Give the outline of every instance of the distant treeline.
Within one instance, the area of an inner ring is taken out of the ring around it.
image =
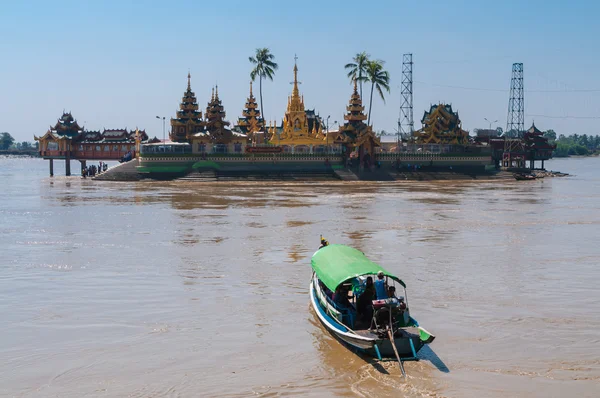
[[[2,132],[0,135],[0,151],[8,151],[12,152],[19,151],[30,152],[34,152],[38,150],[39,144],[38,142],[30,142],[26,141],[20,142],[16,142],[14,138],[7,132]]]
[[[553,155],[555,157],[566,157],[574,155],[584,156],[589,155],[595,155],[600,153],[600,135],[592,135],[582,134],[584,135],[575,134],[567,136],[561,134],[557,136],[553,130],[548,130],[543,134],[550,141],[556,143],[557,147]]]

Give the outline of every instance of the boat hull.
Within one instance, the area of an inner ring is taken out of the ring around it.
[[[356,335],[350,331],[347,327],[340,323],[328,314],[325,311],[318,302],[313,284],[311,281],[310,288],[310,297],[311,305],[317,316],[324,327],[335,337],[354,348],[361,350],[372,350],[377,341],[374,339]]]
[[[367,354],[374,357],[396,357],[391,343],[389,339],[381,338],[374,334],[366,332],[362,335],[349,329],[327,313],[318,300],[313,279],[310,285],[310,297],[311,305],[322,325],[335,337],[350,348]],[[416,353],[422,348],[424,344],[433,340],[433,336],[430,341],[424,341],[420,335],[420,328],[402,328],[397,331],[394,337],[394,342],[399,354],[402,359],[416,359]]]

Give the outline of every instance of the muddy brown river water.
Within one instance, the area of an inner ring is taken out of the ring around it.
[[[0,326],[0,397],[232,397],[265,396],[414,397],[599,396],[600,388],[600,158],[552,160],[546,167],[576,175],[569,177],[519,182],[363,183],[187,183],[167,182],[107,183],[60,176],[63,171],[55,164],[55,178],[47,177],[47,163],[37,159],[0,158]],[[353,245],[406,281],[412,315],[438,338],[420,353],[422,361],[405,363],[409,377],[405,380],[394,362],[376,363],[351,352],[326,333],[309,306],[307,290],[311,273],[310,258],[322,233],[330,242]]]

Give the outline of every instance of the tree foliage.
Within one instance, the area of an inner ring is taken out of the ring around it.
[[[346,64],[345,67],[348,71],[347,77],[348,76],[352,82],[356,79],[359,84],[359,92],[362,99],[362,84],[366,79],[367,72],[366,70],[370,55],[363,51],[363,52],[356,54],[351,63]]]
[[[390,80],[389,72],[383,69],[385,61],[379,60],[368,60],[366,67],[366,73],[365,80],[371,83],[371,87],[368,118],[367,124],[370,124],[370,122],[372,111],[372,103],[374,88],[378,93],[385,104],[385,98],[383,90],[390,92],[389,84]]]
[[[556,139],[556,134],[553,130],[549,130],[544,133],[545,137],[557,144],[557,148],[554,152],[554,157],[566,157],[575,155],[582,156],[600,153],[600,136],[596,135],[596,136],[584,134],[583,135],[575,134],[567,136],[560,134]]]
[[[0,134],[0,150],[6,150],[10,148],[16,140],[7,132],[3,132],[1,133]]]
[[[254,81],[258,76],[259,80],[260,104],[260,109],[264,121],[265,113],[263,105],[262,86],[262,79],[268,79],[272,81],[276,70],[278,69],[278,65],[274,60],[274,56],[268,48],[257,48],[254,57],[249,57],[249,61],[255,66],[250,73],[251,80]]]

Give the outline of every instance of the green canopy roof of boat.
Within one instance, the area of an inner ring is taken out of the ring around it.
[[[342,283],[352,278],[365,275],[377,274],[380,270],[387,276],[392,278],[397,281],[405,288],[405,283],[377,264],[370,260],[361,251],[345,245],[333,244],[324,247],[318,250],[312,257],[311,264],[318,277],[330,290],[334,291]]]

